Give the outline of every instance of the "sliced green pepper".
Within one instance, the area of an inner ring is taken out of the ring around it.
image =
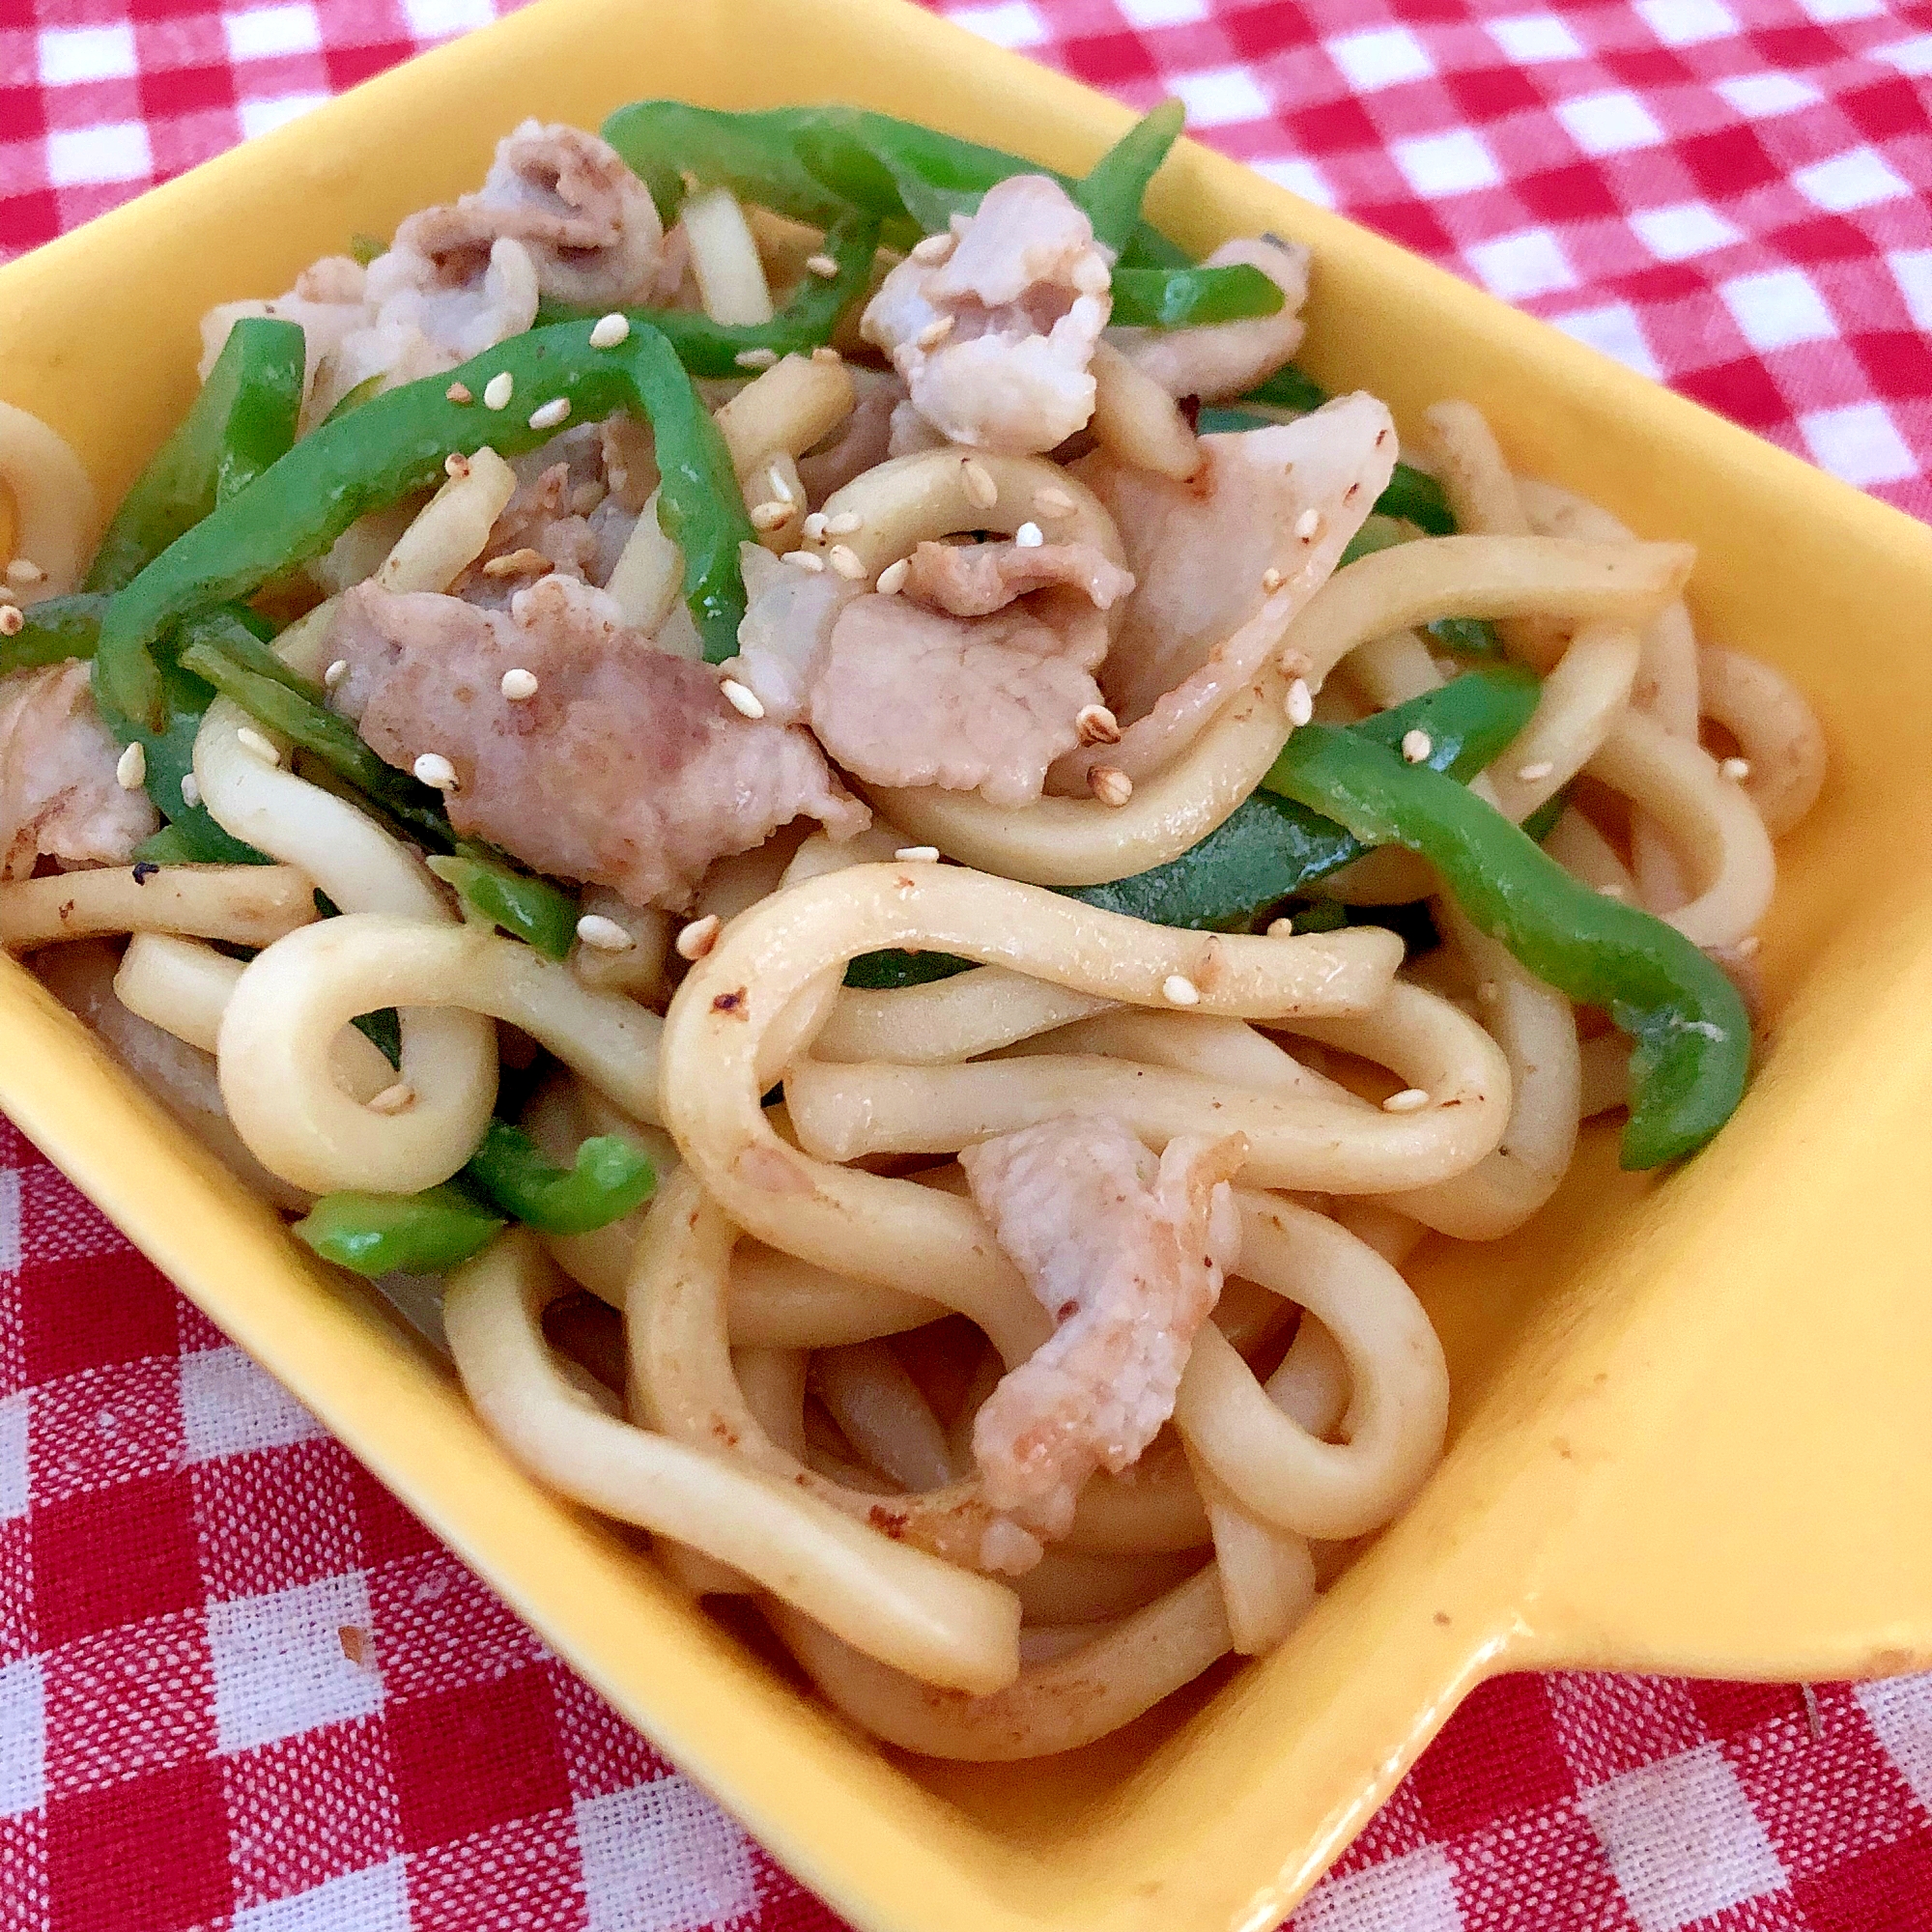
[[[1072,198],[1091,218],[1096,240],[1117,257],[1127,246],[1139,222],[1147,189],[1184,128],[1185,108],[1179,99],[1168,99],[1152,109],[1120,139],[1071,189]]]
[[[1263,317],[1280,312],[1285,298],[1279,286],[1259,269],[1245,263],[1213,268],[1141,269],[1118,268],[1113,271],[1111,322],[1116,325],[1170,329]]]
[[[100,544],[85,584],[90,591],[118,591],[184,532],[241,491],[288,451],[295,440],[303,388],[306,339],[298,324],[265,318],[244,318],[235,324],[207,380],[181,423],[123,500]]]
[[[827,279],[808,274],[782,309],[769,323],[739,325],[718,324],[700,312],[652,308],[627,311],[631,321],[656,328],[670,342],[685,369],[697,376],[729,378],[747,373],[741,357],[799,354],[829,342],[845,311],[864,295],[869,280],[880,229],[874,217],[847,214],[827,235],[825,248],[836,264],[836,273]],[[539,324],[567,319],[594,320],[603,310],[568,304],[546,304],[539,313]]]
[[[12,637],[0,635],[0,675],[18,669],[61,664],[76,658],[91,658],[95,652],[108,599],[101,594],[82,592],[44,599],[22,610],[22,629]]]
[[[603,125],[604,137],[648,185],[668,224],[682,203],[685,174],[705,185],[726,185],[743,198],[825,229],[851,209],[863,210],[880,219],[886,244],[900,249],[930,233],[946,231],[954,213],[972,214],[988,187],[1018,173],[1043,173],[1073,190],[1073,179],[1018,156],[888,116],[838,105],[791,106],[737,113],[668,100],[644,100],[619,108]],[[1143,221],[1134,227],[1121,257],[1129,266],[1183,266],[1187,256]]]
[[[468,846],[452,856],[433,856],[426,861],[431,872],[454,888],[461,897],[479,913],[554,960],[567,958],[575,940],[578,910],[574,901],[544,878],[514,870],[482,855],[487,848]]]
[[[1277,370],[1242,400],[1266,408],[1298,413],[1308,413],[1329,399],[1326,391],[1295,364],[1289,363]]]
[[[1424,766],[1413,766],[1358,733],[1313,725],[1294,731],[1269,778],[1303,805],[1337,819],[1367,845],[1399,844],[1427,858],[1471,922],[1505,946],[1528,972],[1577,1002],[1606,1009],[1616,1026],[1633,1038],[1630,1116],[1620,1150],[1625,1169],[1646,1169],[1695,1151],[1720,1127],[1743,1096],[1750,1052],[1749,1020],[1738,992],[1719,967],[1676,929],[1641,910],[1600,895],[1569,874],[1521,831],[1466,788]]]
[[[559,1168],[545,1158],[526,1132],[495,1119],[464,1172],[506,1213],[540,1232],[564,1236],[591,1233],[631,1212],[653,1195],[657,1179],[651,1159],[619,1136],[597,1136],[580,1143],[572,1169]]]
[[[327,548],[356,519],[441,477],[445,456],[489,445],[510,456],[542,444],[559,426],[546,407],[562,402],[576,420],[592,422],[627,407],[652,422],[661,475],[660,521],[684,558],[684,597],[713,663],[733,655],[745,600],[738,546],[755,540],[725,443],[664,335],[637,323],[621,344],[595,349],[586,324],[569,321],[519,334],[451,372],[397,387],[309,435],[243,490],[187,530],[111,601],[95,659],[96,692],[129,719],[160,723],[163,697],[152,647],[173,622],[221,599],[246,595],[282,570]],[[498,410],[482,402],[492,383],[509,379],[510,401]],[[451,387],[477,400],[451,401]]]
[[[425,1274],[444,1273],[479,1252],[506,1222],[459,1187],[447,1184],[412,1195],[388,1195],[352,1191],[334,1193],[319,1198],[306,1217],[294,1225],[293,1233],[321,1257],[372,1278],[396,1271]]]

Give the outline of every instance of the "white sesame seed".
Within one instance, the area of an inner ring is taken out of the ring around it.
[[[898,848],[895,854],[895,860],[902,863],[936,863],[940,857],[939,848],[931,845],[917,845]]]
[[[279,766],[280,754],[275,746],[261,733],[250,726],[242,726],[237,733],[237,743],[249,755],[269,765]]]
[[[1741,783],[1749,778],[1751,769],[1748,761],[1742,757],[1733,756],[1723,759],[1719,765],[1719,772],[1724,779]]]
[[[374,1095],[366,1104],[369,1110],[382,1115],[392,1116],[404,1112],[414,1104],[417,1096],[413,1088],[406,1082],[397,1082]]]
[[[1761,951],[1762,941],[1760,936],[1753,934],[1743,936],[1736,944],[1733,950],[1735,956],[1741,959],[1748,959],[1753,957]]]
[[[1122,735],[1116,715],[1104,704],[1093,703],[1083,707],[1076,715],[1075,724],[1079,743],[1084,746],[1118,743]]]
[[[147,767],[146,750],[138,740],[128,745],[121,753],[116,765],[116,781],[121,788],[130,792],[140,789],[145,782]]]
[[[1310,724],[1313,716],[1313,697],[1305,679],[1296,676],[1291,683],[1286,694],[1285,710],[1291,725],[1297,727]]]
[[[940,316],[921,329],[915,337],[916,346],[922,349],[931,349],[947,338],[953,331],[957,320],[951,314]]]
[[[457,777],[451,761],[440,753],[425,753],[413,761],[413,774],[420,782],[440,791],[455,790],[457,783]]]
[[[774,366],[779,359],[777,353],[769,348],[753,348],[738,353],[734,357],[735,364],[740,367],[757,370],[763,370]]]
[[[1029,521],[1020,524],[1014,533],[1015,545],[1022,548],[1038,548],[1044,545],[1044,535],[1039,526],[1036,523]]]
[[[1072,513],[1077,507],[1073,497],[1057,489],[1048,487],[1036,491],[1032,500],[1033,507],[1037,513],[1050,519]]]
[[[828,520],[824,512],[810,512],[806,518],[802,526],[802,533],[807,540],[815,542],[823,538],[828,530]]]
[[[23,630],[25,622],[24,614],[17,605],[0,603],[0,636],[15,637]]]
[[[202,802],[202,791],[194,774],[190,771],[183,776],[180,787],[181,796],[185,806],[190,809],[200,806]]]
[[[474,399],[471,391],[462,382],[451,382],[445,392],[446,400],[454,404],[465,405],[471,403]]]
[[[866,565],[850,547],[842,543],[834,545],[828,553],[827,559],[834,571],[846,580],[855,582],[863,580],[868,576]]]
[[[1265,929],[1266,936],[1273,938],[1286,938],[1293,935],[1293,924],[1292,917],[1284,916],[1271,921]]]
[[[764,531],[777,529],[789,521],[794,513],[794,505],[774,500],[760,503],[753,507],[750,513],[750,520],[755,528]]]
[[[1422,763],[1429,758],[1434,748],[1430,734],[1418,728],[1412,728],[1404,734],[1401,744],[1401,753],[1406,762],[1412,764]]]
[[[1626,890],[1622,884],[1612,881],[1599,886],[1597,890],[1602,896],[1616,900],[1623,900],[1626,896]]]
[[[1381,1104],[1384,1111],[1399,1114],[1418,1111],[1430,1105],[1431,1097],[1426,1090],[1409,1088],[1389,1095]]]
[[[838,271],[838,264],[830,254],[818,253],[808,258],[804,266],[808,272],[822,279],[834,279]]]
[[[769,469],[767,480],[772,497],[788,504],[796,503],[796,495],[781,468],[775,466]]]
[[[909,575],[910,565],[909,559],[900,558],[888,566],[881,572],[874,587],[879,594],[889,596],[896,594],[901,590]]]
[[[336,690],[349,675],[351,667],[346,659],[336,659],[329,664],[324,673],[324,681],[325,689],[330,692]]]
[[[1554,769],[1553,763],[1547,761],[1538,761],[1522,765],[1517,770],[1516,777],[1519,781],[1525,784],[1537,783],[1549,777]]]
[[[839,364],[843,359],[839,351],[834,346],[827,344],[815,347],[811,352],[810,359],[814,362],[825,364]]]
[[[864,516],[858,511],[845,511],[826,519],[824,525],[825,533],[837,537],[846,536],[858,532],[864,526]]]
[[[539,689],[539,679],[526,668],[514,668],[503,672],[499,687],[501,695],[505,699],[514,702],[525,701],[534,696]]]
[[[1199,1004],[1201,997],[1200,990],[1191,980],[1181,974],[1171,974],[1164,979],[1161,989],[1163,999],[1169,1004],[1178,1007],[1190,1007]]]
[[[611,312],[601,317],[593,327],[589,336],[590,346],[597,349],[607,349],[620,345],[628,339],[632,328],[628,318],[620,312]]]
[[[559,397],[544,404],[531,413],[528,419],[528,426],[534,430],[546,430],[557,427],[567,420],[571,412],[571,403],[567,397]]]
[[[1294,526],[1294,535],[1303,542],[1313,542],[1322,528],[1322,519],[1319,510],[1311,507],[1306,509],[1298,516]]]
[[[924,264],[940,263],[949,257],[956,244],[954,237],[950,233],[943,232],[926,236],[910,250],[910,259]]]
[[[820,572],[825,568],[823,558],[814,553],[799,550],[786,553],[783,557],[784,562],[809,572]]]
[[[576,925],[576,935],[581,944],[594,951],[616,953],[631,950],[636,943],[633,935],[619,923],[603,915],[587,914],[579,919]]]
[[[1133,789],[1132,781],[1126,773],[1111,766],[1094,766],[1089,773],[1089,786],[1094,796],[1106,806],[1117,809],[1125,805],[1131,797]]]
[[[514,393],[514,377],[509,371],[501,371],[486,384],[483,395],[485,406],[494,411],[499,411],[507,407]]]
[[[962,487],[969,502],[976,507],[983,509],[993,507],[998,499],[999,492],[997,484],[990,471],[974,459],[968,458],[962,463]]]
[[[453,480],[460,480],[467,477],[470,472],[470,464],[469,458],[461,451],[451,451],[444,459],[443,467],[445,474]]]
[[[765,717],[765,706],[753,691],[734,678],[726,678],[721,681],[720,689],[722,694],[734,710],[747,719],[757,720]]]
[[[1285,580],[1281,571],[1271,565],[1262,574],[1261,586],[1264,593],[1270,595],[1279,589]]]
[[[718,914],[712,913],[685,924],[676,935],[674,947],[680,957],[694,962],[707,955],[712,950],[722,926],[722,920]]]
[[[35,585],[44,581],[46,573],[37,564],[26,558],[15,558],[8,563],[5,574],[10,584],[22,587]]]

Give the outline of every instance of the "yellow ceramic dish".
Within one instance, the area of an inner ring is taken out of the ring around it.
[[[270,1213],[197,1152],[22,971],[0,962],[0,1103],[203,1308],[287,1384],[605,1693],[865,1932],[1266,1932],[1357,1832],[1459,1699],[1487,1673],[1561,1664],[1815,1679],[1932,1667],[1932,1268],[1919,1238],[1932,1190],[1932,533],[1231,163],[1188,147],[1163,174],[1151,213],[1192,244],[1270,227],[1309,242],[1318,259],[1308,365],[1330,384],[1370,386],[1405,413],[1444,393],[1483,405],[1520,466],[1596,496],[1644,534],[1694,539],[1701,625],[1790,668],[1821,707],[1834,757],[1829,791],[1791,845],[1764,955],[1775,1021],[1769,1060],[1741,1112],[1709,1152],[1660,1183],[1616,1175],[1611,1136],[1597,1131],[1553,1207],[1507,1243],[1456,1247],[1424,1272],[1423,1292],[1447,1344],[1456,1394],[1449,1456],[1424,1494],[1266,1663],[1218,1673],[1126,1732],[1039,1768],[933,1768],[880,1752],[681,1603],[612,1532],[539,1492],[491,1445],[440,1368],[359,1291],[306,1261]],[[218,298],[281,290],[307,260],[478,181],[497,136],[528,113],[592,125],[623,98],[657,93],[730,106],[847,98],[1079,168],[1125,125],[1124,110],[893,0],[552,0],[399,71],[0,272],[0,391],[69,435],[111,501],[190,397],[200,312]]]

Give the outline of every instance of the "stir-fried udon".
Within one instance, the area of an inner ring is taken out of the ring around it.
[[[483,185],[204,320],[199,398],[100,533],[86,472],[44,424],[0,411],[13,527],[0,622],[0,937],[323,1259],[380,1279],[441,1339],[486,1427],[541,1482],[634,1526],[681,1590],[749,1599],[834,1705],[911,1751],[983,1760],[1061,1751],[1123,1724],[1224,1656],[1276,1648],[1359,1546],[1410,1501],[1442,1453],[1449,1395],[1442,1349],[1401,1269],[1420,1242],[1507,1236],[1562,1183],[1584,1122],[1619,1111],[1626,1166],[1691,1155],[1738,1105],[1749,1066],[1753,956],[1776,879],[1772,846],[1817,796],[1823,745],[1804,699],[1774,668],[1697,632],[1683,598],[1694,556],[1512,467],[1475,408],[1444,399],[1402,441],[1374,395],[1325,396],[1293,364],[1316,261],[1274,236],[1235,239],[1195,264],[1140,216],[1180,117],[1158,109],[1081,179],[846,108],[731,114],[645,101],[590,133],[529,122],[502,140]]]

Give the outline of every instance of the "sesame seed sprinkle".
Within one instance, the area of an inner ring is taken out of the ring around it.
[[[1044,533],[1037,523],[1029,521],[1020,524],[1014,534],[1015,545],[1022,548],[1038,548],[1044,545]]]
[[[1071,514],[1077,507],[1073,498],[1063,491],[1047,486],[1035,492],[1032,501],[1034,509],[1039,514],[1050,519]]]
[[[735,678],[726,678],[721,681],[720,689],[722,694],[734,710],[747,719],[754,721],[765,717],[765,707],[754,692]]]
[[[942,342],[952,332],[956,325],[956,319],[950,314],[940,316],[921,329],[915,337],[916,346],[922,349],[930,349]]]
[[[834,571],[846,580],[856,582],[865,579],[868,574],[863,561],[849,546],[841,543],[833,545],[826,557]]]
[[[452,451],[444,458],[443,467],[446,476],[453,480],[461,480],[468,477],[470,472],[470,464],[469,459],[462,451]]]
[[[753,526],[762,531],[775,530],[788,522],[794,513],[794,505],[775,500],[755,504],[750,512],[750,519]]]
[[[137,740],[129,744],[122,751],[116,765],[116,781],[121,788],[130,792],[141,788],[145,781],[147,767],[146,752],[142,743]]]
[[[875,587],[878,594],[889,596],[897,594],[902,588],[908,577],[910,568],[909,559],[900,558],[886,567],[879,575]]]
[[[1434,748],[1433,741],[1429,733],[1419,728],[1413,728],[1406,732],[1401,742],[1401,753],[1406,763],[1420,764],[1429,758]]]
[[[15,558],[8,563],[5,574],[9,584],[24,587],[35,585],[45,581],[46,573],[37,564],[27,558]]]
[[[466,405],[472,403],[474,399],[471,391],[462,382],[451,382],[445,392],[446,399],[453,404]]]
[[[1739,940],[1732,951],[1739,959],[1751,959],[1762,950],[1762,940],[1758,935],[1748,934]]]
[[[524,668],[512,668],[503,673],[499,687],[501,695],[507,701],[520,702],[533,697],[539,690],[539,681],[533,673]]]
[[[334,692],[349,675],[350,666],[346,659],[338,659],[330,662],[324,674],[324,683],[326,691]]]
[[[1096,765],[1089,771],[1089,786],[1094,796],[1104,805],[1116,809],[1123,807],[1132,796],[1133,784],[1127,774],[1116,767]]]
[[[840,537],[857,533],[864,526],[864,516],[858,511],[845,511],[827,518],[824,526],[826,533],[835,537]]]
[[[494,411],[500,411],[507,407],[514,393],[515,384],[513,375],[506,370],[491,378],[486,384],[483,394],[485,406]]]
[[[457,778],[452,762],[440,753],[425,753],[413,760],[413,774],[419,781],[435,789],[447,792],[456,789]]]
[[[783,561],[807,572],[820,572],[825,568],[822,556],[801,549],[784,554]]]
[[[843,358],[839,351],[834,346],[827,344],[815,347],[811,352],[810,359],[816,363],[836,365],[841,362]]]
[[[833,279],[838,275],[838,266],[835,258],[828,254],[818,253],[808,258],[804,266],[808,272],[821,279]]]
[[[1265,936],[1273,938],[1283,938],[1293,936],[1293,923],[1291,916],[1282,916],[1271,921],[1265,929]]]
[[[180,790],[184,805],[190,810],[202,804],[202,791],[192,771],[185,774],[181,781]]]
[[[1390,1113],[1402,1114],[1419,1111],[1431,1105],[1431,1096],[1425,1089],[1407,1088],[1388,1096],[1381,1103],[1383,1110]]]
[[[242,750],[253,757],[271,766],[279,766],[281,753],[270,740],[251,726],[243,725],[237,731],[237,742]]]
[[[1320,511],[1311,506],[1299,515],[1294,526],[1294,534],[1302,542],[1314,542],[1322,528],[1322,519]]]
[[[627,317],[619,312],[611,312],[601,317],[591,329],[589,338],[590,346],[597,349],[612,348],[626,342],[631,332],[631,326]]]
[[[0,636],[15,637],[23,630],[25,622],[24,614],[17,605],[0,603]]]
[[[1616,900],[1624,900],[1627,895],[1625,887],[1620,883],[1614,881],[1602,884],[1597,889],[1600,895]]]
[[[1305,679],[1296,676],[1288,687],[1285,702],[1286,714],[1292,725],[1297,727],[1309,724],[1313,717],[1313,697]]]
[[[1118,743],[1122,735],[1116,715],[1104,704],[1093,703],[1083,707],[1076,715],[1075,724],[1079,743],[1084,746]]]
[[[712,951],[722,926],[722,920],[718,914],[712,913],[685,924],[676,935],[673,948],[682,958],[694,962],[704,957]]]
[[[967,458],[962,465],[962,487],[969,503],[978,508],[991,508],[996,504],[999,495],[998,485],[990,471],[975,459]]]
[[[535,430],[546,430],[559,427],[571,414],[571,403],[567,397],[559,397],[544,404],[532,412],[528,419],[528,426]]]
[[[1264,593],[1270,595],[1279,589],[1285,580],[1281,571],[1271,566],[1264,570],[1261,582],[1261,585]]]
[[[394,1116],[406,1111],[415,1103],[417,1096],[414,1089],[407,1082],[397,1082],[378,1093],[366,1103],[369,1110],[384,1116]]]
[[[796,494],[782,469],[775,465],[767,471],[767,480],[772,497],[789,504],[796,502]]]
[[[1741,783],[1749,778],[1751,769],[1748,761],[1742,757],[1733,756],[1723,759],[1719,765],[1720,776],[1729,781]]]
[[[943,261],[952,254],[956,240],[951,233],[941,232],[924,237],[910,251],[910,258],[924,265]]]
[[[1167,976],[1163,980],[1161,988],[1162,997],[1168,1004],[1178,1007],[1191,1007],[1199,1004],[1201,996],[1198,986],[1185,976],[1178,973]]]
[[[828,530],[828,519],[823,511],[809,513],[802,526],[802,532],[807,540],[815,542],[823,538]]]
[[[597,914],[587,914],[578,919],[576,932],[579,942],[591,950],[614,953],[631,950],[636,943],[633,934],[615,920]]]
[[[776,353],[769,348],[752,348],[738,353],[733,358],[736,365],[743,368],[757,370],[767,369],[775,365],[779,358]]]
[[[939,848],[931,845],[916,845],[899,848],[895,853],[895,860],[902,863],[936,863],[940,857]]]
[[[1519,781],[1525,784],[1538,783],[1551,776],[1555,766],[1549,761],[1537,761],[1522,765],[1517,770],[1516,777]]]

